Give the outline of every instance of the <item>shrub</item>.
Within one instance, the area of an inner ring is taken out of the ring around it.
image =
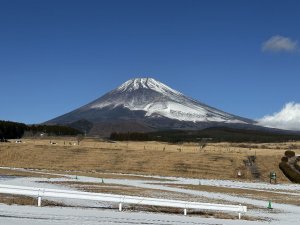
[[[281,159],[282,162],[288,162],[288,158],[285,156],[284,155]]]
[[[294,164],[295,168],[299,171],[300,174],[300,156],[298,156],[295,162],[295,166]]]
[[[294,157],[295,156],[295,152],[290,150],[286,150],[288,151],[285,151],[285,156],[289,158]]]
[[[248,156],[248,160],[251,162],[255,162],[256,158],[256,156]]]
[[[300,183],[300,173],[298,173],[294,170],[291,168],[289,164],[285,162],[281,162],[279,165],[279,167],[287,178],[291,181],[295,183]]]

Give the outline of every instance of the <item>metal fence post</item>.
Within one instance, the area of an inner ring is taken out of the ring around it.
[[[238,217],[240,220],[241,218],[241,212],[239,212]],[[241,206],[241,204],[238,205]]]
[[[188,215],[187,214],[187,209],[185,207],[184,212],[184,216]]]
[[[41,196],[38,196],[38,207],[41,207],[42,200]]]

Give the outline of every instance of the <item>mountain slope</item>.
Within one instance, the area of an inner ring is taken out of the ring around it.
[[[110,92],[90,103],[71,112],[46,122],[53,124],[68,124],[73,123],[79,120],[86,120],[95,124],[107,123],[109,122],[118,123],[128,121],[132,124],[136,123],[141,127],[152,129],[161,128],[203,128],[219,124],[232,124],[249,125],[255,123],[251,120],[233,115],[214,108],[190,98],[160,82],[152,78],[138,78],[129,80]]]

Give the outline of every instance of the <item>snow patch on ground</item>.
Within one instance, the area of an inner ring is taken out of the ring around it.
[[[210,224],[226,224],[230,225],[243,224],[259,225],[269,223],[265,221],[249,221],[227,220],[212,218],[204,218],[197,216],[189,216],[162,214],[158,213],[136,212],[119,212],[115,209],[108,210],[102,208],[105,207],[109,208],[113,205],[106,203],[86,201],[71,200],[73,201],[62,201],[67,205],[97,207],[97,209],[67,208],[65,207],[61,208],[55,207],[53,208],[45,207],[40,208],[28,206],[14,206],[0,205],[0,224],[11,225],[22,224],[26,221],[27,224],[41,224],[45,225],[52,224],[142,224]],[[204,185],[220,187],[258,190],[274,192],[291,192],[289,194],[299,198],[300,189],[300,185],[290,184],[279,184],[275,185],[266,183],[256,182],[245,182],[226,180],[217,180],[195,179],[172,177],[150,176],[144,176],[148,179],[104,179],[105,184],[115,184],[143,188],[148,188],[160,191],[171,191],[175,193],[182,193],[197,197],[200,196],[215,200],[235,202],[235,203],[254,207],[250,208],[246,215],[265,219],[276,225],[282,224],[289,225],[296,225],[300,224],[300,207],[295,205],[273,203],[273,211],[266,210],[267,202],[264,200],[253,199],[233,194],[199,191],[167,186],[169,183],[185,185]],[[102,178],[98,178],[83,176],[77,176],[76,180],[73,175],[66,175],[61,178],[48,178],[18,177],[0,177],[0,184],[4,184],[25,186],[75,190],[68,187],[60,185],[55,185],[47,182],[64,181],[81,182],[102,183]],[[149,180],[149,178],[157,178],[166,179],[166,181],[162,180]]]

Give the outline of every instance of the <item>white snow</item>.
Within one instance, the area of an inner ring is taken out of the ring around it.
[[[0,224],[7,225],[22,225],[26,224],[33,225],[108,225],[163,225],[210,225],[208,224],[217,225],[225,224],[228,225],[240,225],[241,221],[235,220],[226,220],[210,218],[201,218],[194,216],[187,216],[166,214],[142,212],[127,212],[129,211],[118,212],[117,209],[112,210],[98,209],[69,208],[67,207],[62,208],[56,207],[42,207],[40,208],[32,206],[19,206],[15,205],[9,206],[0,204]],[[255,223],[247,221],[242,221],[244,225],[253,224],[265,224],[263,223]]]
[[[187,194],[190,196],[202,196],[206,198],[222,201],[228,201],[249,206],[254,206],[254,208],[249,208],[246,215],[266,220],[264,221],[246,221],[217,219],[215,218],[205,218],[198,216],[187,216],[156,213],[138,212],[117,212],[117,206],[109,205],[99,202],[82,202],[75,200],[72,202],[68,201],[64,201],[64,203],[76,206],[84,206],[97,207],[97,209],[89,209],[61,207],[44,207],[40,208],[28,206],[14,206],[0,205],[0,224],[10,225],[23,224],[41,224],[43,225],[54,224],[134,224],[212,224],[236,225],[241,224],[261,225],[265,224],[286,225],[295,225],[300,223],[300,207],[296,205],[280,204],[275,201],[272,205],[274,210],[270,211],[266,210],[268,202],[265,200],[255,199],[235,194],[230,194],[192,190],[168,186],[169,183],[178,184],[204,185],[222,187],[244,189],[252,189],[257,191],[272,192],[277,192],[281,194],[285,194],[289,197],[293,196],[299,199],[300,189],[300,185],[292,184],[277,184],[277,185],[259,182],[245,182],[226,180],[217,180],[195,179],[175,177],[145,176],[148,179],[127,179],[132,175],[128,174],[126,179],[104,179],[106,184],[117,184],[143,188],[150,188],[159,192],[163,190],[178,193]],[[24,178],[16,177],[10,180],[7,176],[0,179],[1,184],[32,186],[36,187],[41,186],[51,188],[61,188],[65,189],[68,187],[55,185],[47,183],[42,183],[39,181],[64,181],[101,183],[103,179],[94,177],[78,176],[75,180],[73,175],[66,175],[62,178],[34,178],[26,177]],[[150,177],[166,179],[168,180],[149,180]],[[16,170],[20,170],[24,171],[25,169],[13,168]],[[109,208],[115,208],[108,210],[104,208],[105,206]]]
[[[146,112],[145,116],[150,117],[155,117],[159,115],[164,117],[181,121],[204,122],[214,122],[237,123],[247,123],[231,115],[203,104],[190,98],[160,82],[152,78],[136,78],[125,82],[116,89],[110,92],[111,96],[109,99],[101,100],[92,103],[89,107],[91,109],[100,109],[106,107],[114,108],[120,106],[124,107],[132,111],[141,110]],[[138,90],[148,90],[148,93],[134,92]]]
[[[136,90],[140,88],[151,89],[161,93],[164,94],[172,93],[178,95],[183,95],[183,94],[177,91],[158,81],[152,78],[135,78],[127,81],[117,88],[117,90],[124,92],[127,91],[132,91]]]

